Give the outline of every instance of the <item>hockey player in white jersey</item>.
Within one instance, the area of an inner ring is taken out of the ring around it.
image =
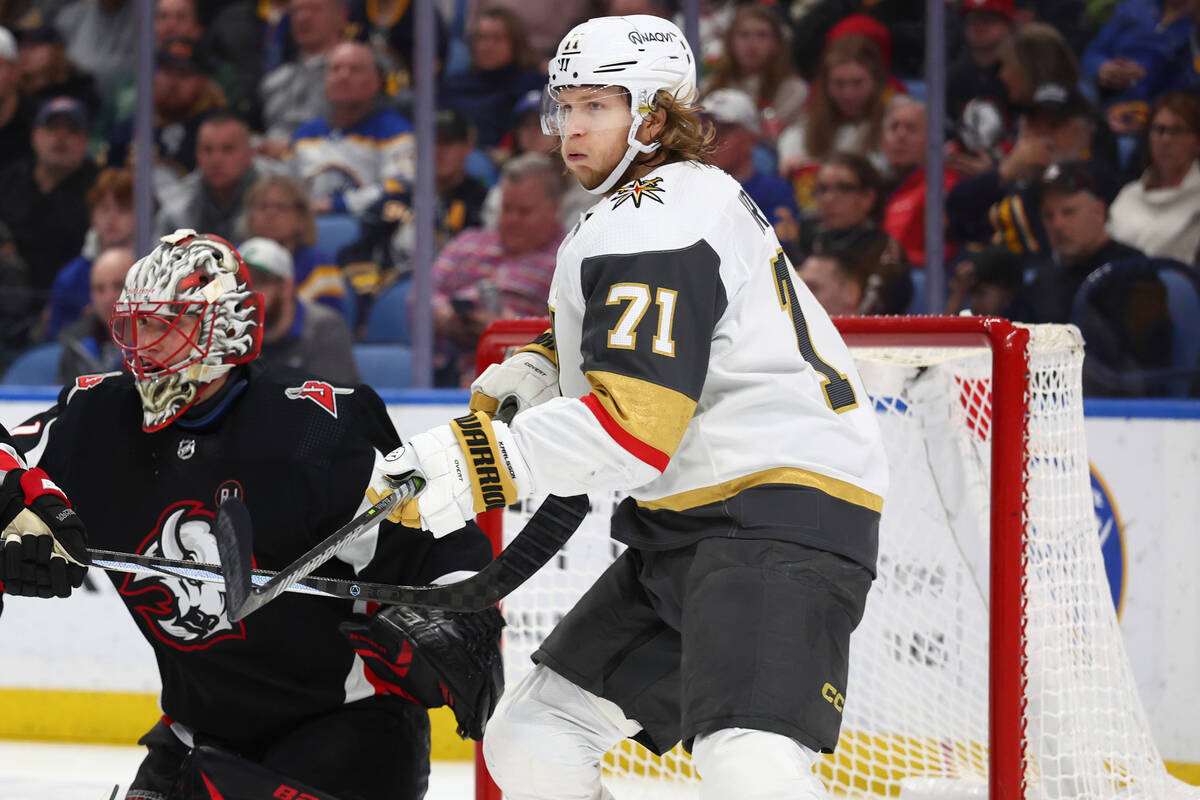
[[[476,381],[471,414],[413,438],[407,449],[389,456],[392,476],[419,468],[429,480],[426,489],[403,509],[436,535],[459,528],[473,514],[536,492],[571,495],[604,489],[629,493],[613,515],[612,533],[629,547],[570,611],[533,656],[537,665],[524,680],[507,690],[485,734],[484,752],[491,775],[512,800],[610,797],[600,780],[603,753],[627,736],[661,754],[682,740],[695,757],[705,798],[818,798],[826,793],[811,767],[838,739],[847,675],[848,644],[873,577],[886,466],[874,413],[845,344],[786,259],[769,222],[732,177],[702,161],[712,142],[695,113],[695,62],[679,28],[656,17],[595,18],[569,31],[552,61],[543,119],[546,131],[560,136],[565,165],[598,200],[560,247],[549,301],[553,330]],[[512,400],[521,411],[507,426],[487,413]]]

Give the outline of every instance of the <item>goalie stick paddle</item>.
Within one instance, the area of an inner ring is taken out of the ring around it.
[[[307,575],[284,585],[281,591],[388,604],[407,604],[459,612],[478,611],[497,603],[523,583],[549,561],[575,532],[589,509],[587,495],[563,498],[549,495],[521,531],[501,553],[479,572],[465,580],[443,585],[419,586],[392,585]],[[202,582],[230,584],[234,579],[232,571],[227,575],[218,565],[91,549],[92,565],[111,571],[173,576]],[[241,576],[243,591],[248,595],[284,574],[263,570],[254,570]],[[227,609],[234,608],[228,592],[226,598]],[[232,621],[245,615],[234,618],[232,611],[226,611]],[[248,515],[237,524],[249,523]],[[239,563],[249,565],[247,559]]]

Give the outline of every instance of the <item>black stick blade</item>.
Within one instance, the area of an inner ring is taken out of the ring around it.
[[[252,572],[253,528],[248,510],[242,501],[235,497],[230,497],[219,506],[216,519],[216,534],[218,551],[225,580],[225,591],[226,613],[231,622],[235,622],[242,618],[252,584]]]

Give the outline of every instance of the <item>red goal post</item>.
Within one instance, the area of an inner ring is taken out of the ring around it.
[[[902,672],[912,653],[930,674],[974,678],[979,685],[964,701],[947,688],[947,730],[907,710],[874,728],[870,721],[881,695],[872,695],[852,724],[849,706],[864,681],[855,678],[856,641],[852,639],[851,674],[842,744],[819,770],[838,796],[986,797],[1007,800],[1030,797],[1126,796],[1129,787],[1147,787],[1144,797],[1200,797],[1168,778],[1149,735],[1111,608],[1092,608],[1096,579],[1087,566],[1075,567],[1077,540],[1058,553],[1058,543],[1029,539],[1061,528],[1080,539],[1079,467],[1087,462],[1082,437],[1081,338],[1068,326],[1020,326],[995,317],[837,317],[835,323],[863,369],[887,371],[876,392],[863,374],[882,420],[911,414],[925,388],[899,399],[897,393],[936,379],[944,386],[931,419],[957,418],[957,449],[976,461],[987,496],[979,503],[982,552],[976,559],[979,577],[966,564],[958,583],[978,589],[981,614],[972,624],[953,619],[928,631],[891,621],[867,634],[868,619],[854,636],[890,639],[877,647],[889,655],[870,654],[870,673]],[[1080,671],[1100,661],[1106,669],[1087,699],[1116,698],[1121,709],[1095,713],[1134,732],[1116,744],[1073,729],[1099,724],[1085,713],[1073,716]],[[480,371],[547,329],[547,319],[497,321],[482,336],[476,357]],[[619,753],[609,759],[609,770],[641,780],[696,781],[689,762],[674,761],[668,766]],[[941,595],[948,578],[922,574],[919,556],[885,580],[882,561],[873,596],[897,586],[902,594]],[[1098,629],[1096,653],[1058,655],[1059,638],[1089,638]],[[963,733],[954,718],[972,700],[987,723]],[[479,757],[477,798],[500,799]],[[480,518],[498,550],[502,543],[501,511]],[[505,615],[518,613],[515,603],[532,603],[538,617],[562,613],[514,594]],[[960,649],[978,664],[939,671],[938,659],[958,659]],[[1056,570],[1071,570],[1070,591],[1058,591]],[[948,640],[963,632],[984,639],[979,647]],[[1039,485],[1031,495],[1031,452],[1035,452]],[[881,532],[881,560],[889,521],[890,491]],[[1072,609],[1078,582],[1087,610]],[[1042,678],[1037,670],[1051,661],[1052,677]],[[1064,506],[1075,516],[1067,523],[1058,519]],[[922,521],[905,521],[899,528],[921,529]],[[945,473],[961,469],[950,457]],[[949,505],[936,513],[954,517]]]

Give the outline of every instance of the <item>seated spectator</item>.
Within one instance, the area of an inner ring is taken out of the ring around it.
[[[1078,61],[1069,44],[1054,27],[1040,22],[1029,22],[1018,27],[1013,36],[1005,40],[1000,47],[1001,62],[999,76],[1005,87],[1007,100],[1011,107],[1022,109],[1032,102],[1034,91],[1040,86],[1052,84],[1073,88],[1078,84],[1081,76]]]
[[[506,132],[513,108],[524,94],[531,89],[542,89],[547,79],[536,67],[536,58],[529,44],[525,28],[519,16],[509,9],[496,7],[484,10],[479,14],[469,35],[471,54],[471,67],[467,72],[445,77],[438,89],[439,102],[444,106],[459,110],[473,123],[477,132],[479,146],[489,150],[498,146]]]
[[[466,228],[479,228],[482,224],[482,211],[488,191],[481,182],[466,173],[465,163],[474,146],[474,131],[466,117],[454,109],[439,109],[436,115],[435,186],[435,246],[439,250]],[[410,275],[412,268],[412,252],[415,245],[411,195],[405,186],[402,191],[387,194],[366,211],[362,220],[362,237],[337,255],[346,272],[354,274],[356,286],[370,286],[369,294],[360,299],[360,309],[365,310],[378,283],[369,285],[364,276],[372,272],[378,275],[377,282],[388,282]]]
[[[320,305],[307,302],[297,297],[291,256],[279,243],[263,237],[256,237],[242,243],[238,249],[249,269],[253,287],[262,294],[264,319],[261,357],[267,362],[300,370],[312,376],[343,385],[354,385],[360,381],[353,355],[351,336],[342,316]]]
[[[232,75],[237,76],[238,85],[233,87],[222,84],[226,91],[228,107],[242,118],[255,121],[254,128],[259,128],[261,112],[259,93],[264,73],[284,63],[285,40],[290,41],[283,24],[287,19],[288,0],[229,0],[207,15],[208,23],[203,41],[214,61],[226,65]],[[277,142],[279,155],[285,150],[290,130]]]
[[[991,103],[998,111],[1008,108],[1005,86],[999,76],[1002,51],[1012,37],[1014,30],[1014,0],[968,0],[957,5],[966,41],[966,47],[959,57],[946,66],[946,114],[949,120],[960,120],[967,105],[972,100]]]
[[[18,355],[32,343],[32,335],[38,316],[39,300],[29,285],[28,268],[17,254],[10,229],[0,221],[0,375]]]
[[[1020,257],[1007,248],[992,245],[979,250],[967,251],[955,266],[949,281],[949,293],[945,309],[946,315],[956,315],[963,311],[982,316],[997,316],[1016,321],[1030,321],[1034,317],[1024,286],[1024,269]]]
[[[888,188],[884,202],[882,229],[900,243],[910,264],[914,266],[925,266],[926,153],[927,143],[925,105],[903,96],[891,105],[885,115],[881,151],[887,165]],[[959,176],[951,170],[943,170],[943,188],[947,194],[958,181]],[[947,259],[952,252],[953,247],[948,245],[944,254]]]
[[[386,105],[381,94],[382,82],[370,49],[361,43],[347,42],[337,46],[329,53],[325,76],[325,90],[329,108],[329,116],[315,117],[297,128],[293,137],[289,159],[290,172],[305,184],[315,213],[349,213],[360,216],[387,193],[386,185],[408,186],[414,175],[414,141],[409,121]]]
[[[410,2],[385,3],[363,0],[353,0],[349,5],[349,25],[355,32],[354,38],[370,46],[375,54],[384,73],[385,90],[389,95],[411,88],[415,48],[415,5]],[[435,60],[440,65],[445,63],[447,44],[441,11],[435,3],[434,10]]]
[[[178,39],[170,42],[156,54],[156,66],[153,82],[155,119],[153,127],[157,163],[179,181],[196,168],[196,144],[199,128],[208,114],[225,106],[225,98],[221,89],[208,75],[209,65],[194,42]],[[115,125],[110,135],[107,163],[113,166],[131,166],[134,126],[134,118],[128,117]],[[167,194],[160,185],[159,196],[165,198]]]
[[[126,275],[135,261],[133,251],[126,246],[103,250],[96,259],[89,276],[89,288],[90,302],[84,314],[62,330],[56,338],[63,346],[58,368],[58,382],[65,384],[82,375],[112,372],[121,368],[122,352],[112,339],[109,325],[114,305],[122,292]]]
[[[1108,125],[1116,134],[1133,134],[1141,131],[1148,119],[1151,99],[1178,84],[1188,72],[1189,44],[1194,22],[1186,12],[1190,0],[1124,0],[1119,2],[1108,21],[1084,52],[1080,63],[1085,77],[1098,86]]]
[[[249,131],[245,123],[227,112],[215,112],[204,120],[197,131],[196,154],[197,170],[185,178],[177,192],[166,198],[156,221],[157,235],[162,236],[181,228],[189,228],[217,235],[232,242],[236,237],[235,227],[242,214],[245,194],[261,175],[255,166]]]
[[[842,238],[856,238],[862,228],[877,228],[882,210],[882,179],[869,160],[859,154],[838,152],[825,159],[817,172],[813,191],[816,201],[816,216],[807,218],[802,222],[795,260],[799,262],[812,252],[818,235],[822,235],[827,243],[835,243]]]
[[[1032,294],[1036,322],[1065,323],[1071,321],[1071,308],[1076,294],[1088,275],[1104,264],[1130,258],[1145,257],[1142,252],[1109,236],[1105,225],[1108,207],[1115,192],[1110,175],[1093,162],[1069,162],[1049,166],[1035,186],[1042,222],[1047,233],[1052,261],[1041,265],[1034,283]],[[1107,304],[1116,308],[1119,303],[1114,301]]]
[[[773,146],[784,128],[800,119],[808,92],[807,84],[799,76],[792,65],[783,22],[771,7],[759,5],[744,5],[738,7],[725,33],[723,53],[702,84],[702,100],[706,105],[709,94],[721,89],[737,89],[749,96],[760,117],[759,129],[764,140]]]
[[[812,194],[812,181],[819,163],[834,152],[850,152],[867,156],[877,168],[882,168],[882,158],[879,153],[884,112],[891,94],[887,86],[887,75],[880,52],[872,40],[862,36],[852,35],[839,38],[829,45],[822,56],[821,69],[804,119],[788,128],[778,139],[780,173],[791,177],[798,201],[802,209],[809,210],[816,204]]]
[[[1195,263],[1200,242],[1200,167],[1196,164],[1200,153],[1200,99],[1190,92],[1175,91],[1164,94],[1155,102],[1146,133],[1149,164],[1140,179],[1127,184],[1113,201],[1108,226],[1110,235],[1135,247],[1154,257],[1168,257],[1186,263]]]
[[[15,38],[7,28],[0,28],[0,168],[31,154],[28,105],[24,100],[19,88],[18,50]]]
[[[836,250],[828,253],[810,254],[802,263],[797,274],[827,313],[832,316],[857,315],[863,298],[866,278],[864,274],[850,258],[850,252],[846,250]]]
[[[36,109],[47,100],[59,96],[72,96],[84,104],[89,120],[94,120],[101,104],[101,98],[93,76],[72,63],[68,56],[61,36],[55,28],[47,25],[31,28],[18,29],[20,83],[21,91],[30,107]]]
[[[818,232],[811,252],[818,255],[841,254],[854,268],[855,273],[862,277],[863,291],[856,313],[864,315],[905,313],[912,301],[914,288],[910,268],[898,243],[872,223],[868,222],[846,230]]]
[[[982,245],[995,241],[1024,256],[1042,258],[1048,250],[1048,243],[1032,190],[1038,179],[1049,165],[1088,158],[1092,152],[1096,127],[1090,106],[1076,90],[1055,83],[1039,87],[1032,95],[1029,110],[1020,118],[1016,143],[998,165],[979,174],[965,177],[948,193],[946,206],[948,238],[959,243]]]
[[[292,278],[298,297],[306,302],[322,304],[341,314],[345,308],[345,285],[341,272],[330,257],[316,246],[317,235],[315,218],[303,185],[287,175],[271,174],[262,178],[248,190],[244,202],[244,222],[239,228],[247,238],[262,237],[275,241],[287,250],[292,260]]]
[[[794,248],[799,238],[799,211],[790,185],[777,175],[757,172],[753,160],[753,152],[760,133],[760,120],[758,112],[749,96],[736,88],[715,89],[703,102],[702,117],[714,126],[716,148],[709,158],[709,163],[722,169],[736,179],[771,222],[780,241],[786,249]]]
[[[137,3],[132,0],[76,0],[60,10],[54,18],[54,26],[63,37],[69,61],[95,78],[101,95],[107,94],[116,75],[123,71],[134,69],[136,59]]]
[[[48,341],[55,341],[62,329],[81,317],[91,297],[90,276],[95,255],[113,248],[132,248],[135,226],[133,207],[133,172],[127,169],[107,168],[100,172],[86,196],[89,211],[90,225],[82,252],[60,269],[51,286],[47,310],[48,314],[43,338]]]
[[[39,307],[45,302],[46,293],[59,269],[81,250],[89,222],[86,195],[96,177],[96,167],[88,157],[87,118],[83,105],[75,98],[61,97],[43,103],[35,119],[31,138],[34,155],[0,170],[0,219],[12,230],[19,255],[28,264],[30,286],[40,293]]]
[[[499,318],[544,315],[558,247],[565,233],[556,216],[563,185],[554,162],[544,155],[530,153],[509,161],[502,172],[502,209],[497,230],[471,229],[459,234],[441,251],[433,266],[433,324],[439,350],[435,355],[435,383],[444,386],[467,386],[475,376],[474,353],[479,336],[489,323]]]
[[[622,15],[626,13],[624,9],[613,10],[612,5],[601,0],[467,0],[466,30],[474,30],[480,17],[485,10],[496,8],[511,10],[519,19],[537,62],[543,63],[554,55],[558,44],[569,29],[579,22],[593,16]]]
[[[845,36],[854,35],[864,36],[874,42],[880,52],[887,77],[886,82],[892,94],[907,94],[907,89],[904,84],[892,71],[892,33],[890,28],[870,14],[860,12],[848,14],[833,25],[825,35],[823,47],[827,47],[834,41]],[[918,69],[910,74],[917,76],[922,75],[922,70]]]
[[[291,0],[288,4],[289,33],[296,50],[294,58],[272,69],[263,76],[259,89],[264,135],[261,152],[268,157],[281,158],[287,150],[289,142],[298,127],[312,118],[328,113],[324,85],[326,62],[331,51],[346,38],[347,8],[345,0]]]

